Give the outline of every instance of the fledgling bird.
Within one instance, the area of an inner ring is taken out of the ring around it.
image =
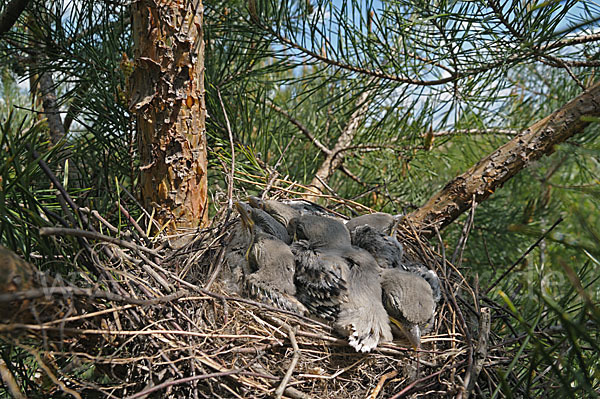
[[[295,298],[296,288],[294,283],[295,267],[295,261],[294,256],[289,246],[281,240],[269,233],[264,231],[258,221],[254,219],[255,213],[250,211],[250,207],[245,204],[235,203],[241,217],[242,223],[248,230],[251,237],[246,256],[250,271],[245,277],[244,286],[249,295],[264,302],[270,303],[277,307],[303,314],[307,311],[305,306]]]
[[[256,225],[265,233],[273,236],[287,244],[290,244],[292,240],[287,231],[286,226],[277,220],[268,213],[261,209],[253,207],[243,203],[237,202],[236,206],[239,212],[240,207],[244,209],[245,212]]]
[[[367,225],[386,235],[393,235],[393,229],[397,223],[400,215],[396,216],[381,212],[377,212],[375,213],[362,215],[351,219],[346,222],[346,226],[350,232],[360,226]]]
[[[291,220],[289,227],[291,235],[300,240],[291,245],[296,258],[296,284],[299,298],[314,315],[334,321],[334,326],[339,332],[348,337],[349,344],[358,351],[365,352],[371,351],[381,342],[392,340],[388,317],[382,302],[382,291],[380,283],[380,268],[373,257],[367,252],[351,245],[349,232],[341,222],[330,218],[311,215],[305,215]]]
[[[259,198],[254,196],[249,196],[249,204],[254,208],[260,209],[266,212],[270,215],[276,220],[280,223],[287,228],[291,219],[301,216],[301,212],[298,210],[284,203],[278,201],[272,200],[263,200]]]
[[[341,303],[338,317],[334,324],[337,330],[343,334],[348,336],[349,344],[359,352],[369,352],[377,347],[381,342],[389,342],[393,338],[388,315],[382,301],[382,287],[380,281],[380,275],[381,269],[369,253],[359,248],[352,251],[344,251],[344,258],[349,265],[349,276],[347,280],[347,300]]]
[[[351,247],[351,238],[348,230],[341,221],[331,218],[313,215],[304,215],[293,219],[289,222],[288,229],[289,234],[296,240],[307,240],[311,249],[326,248],[330,248]]]
[[[439,278],[435,271],[428,269],[425,265],[421,263],[408,261],[404,261],[403,264],[404,268],[409,272],[417,275],[423,278],[430,285],[432,292],[433,297],[436,304],[441,300],[441,283]]]
[[[384,269],[381,275],[381,283],[384,305],[389,315],[390,320],[408,339],[415,348],[419,348],[421,344],[421,336],[433,319],[436,305],[431,287],[427,281],[418,275],[398,269]]]

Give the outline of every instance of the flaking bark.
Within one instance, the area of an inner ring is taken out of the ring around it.
[[[600,82],[587,90],[548,116],[537,122],[483,159],[464,173],[450,181],[443,189],[432,196],[426,204],[407,216],[405,223],[410,223],[426,236],[434,235],[434,227],[443,228],[472,206],[473,196],[476,203],[481,203],[521,170],[544,155],[550,155],[554,150],[556,145],[583,131],[591,123],[581,118],[585,116],[592,117],[600,116]]]
[[[161,0],[139,0],[132,3],[133,33],[135,48],[135,69],[130,79],[131,97],[130,108],[136,115],[141,167],[141,192],[144,206],[156,209],[156,216],[162,225],[169,224],[168,231],[205,224],[207,220],[207,159],[205,130],[204,69],[204,49],[202,29],[202,18],[203,6],[201,0],[187,0],[180,2],[172,2]]]

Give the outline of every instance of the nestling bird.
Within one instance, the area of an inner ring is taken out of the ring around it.
[[[431,288],[427,281],[418,275],[398,269],[386,269],[382,271],[381,280],[381,285],[383,293],[383,302],[391,321],[409,340],[415,348],[420,348],[421,335],[423,331],[433,319],[436,306]]]
[[[400,216],[395,216],[385,213],[379,212],[363,215],[353,218],[346,222],[346,226],[351,233],[355,228],[361,226],[366,225],[370,226],[376,230],[386,235],[393,235],[393,229],[397,222]]]
[[[375,260],[368,252],[351,245],[349,232],[340,221],[325,217],[306,215],[291,220],[289,225],[290,233],[299,240],[292,247],[296,260],[296,275],[295,280],[298,292],[298,297],[315,315],[334,321],[334,325],[339,332],[348,337],[349,342],[357,351],[368,352],[375,348],[378,343],[391,340],[392,336],[387,313],[383,307],[380,280],[380,269]]]
[[[404,268],[402,261],[403,253],[403,245],[393,236],[385,234],[368,225],[364,225],[360,225],[354,228],[351,233],[352,244],[368,251],[375,259],[380,267],[385,268]]]
[[[276,220],[280,223],[287,228],[291,219],[301,216],[301,212],[298,210],[288,205],[278,201],[272,200],[263,200],[257,197],[251,196],[249,198],[249,204],[254,208],[260,209],[266,212],[270,215]]]
[[[251,274],[245,276],[244,286],[249,295],[262,301],[270,303],[277,307],[303,314],[307,311],[305,306],[295,298],[296,288],[294,283],[295,265],[294,256],[289,246],[278,238],[263,230],[262,225],[264,220],[261,214],[259,220],[255,220],[256,213],[247,205],[237,202],[236,207],[241,216],[242,224],[249,230],[251,238],[246,256]]]

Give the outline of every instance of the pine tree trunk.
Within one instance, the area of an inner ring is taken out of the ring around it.
[[[202,27],[203,0],[184,0],[177,2],[158,0],[139,0],[132,3],[133,32],[135,51],[135,68],[130,80],[131,99],[130,108],[136,115],[138,140],[141,164],[141,194],[144,205],[149,209],[154,208],[156,217],[162,225],[169,224],[167,230],[173,232],[182,228],[204,225],[207,220],[207,157],[205,127],[204,72],[204,49]]]

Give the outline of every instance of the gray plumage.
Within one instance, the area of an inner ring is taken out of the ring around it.
[[[281,202],[273,200],[263,200],[257,197],[251,196],[249,198],[249,203],[253,208],[257,208],[262,210],[266,212],[270,215],[276,220],[280,223],[287,228],[291,219],[301,216],[301,212],[294,208]]]
[[[380,267],[385,268],[403,268],[402,260],[403,254],[403,248],[401,243],[394,237],[381,232],[369,225],[360,225],[352,230],[351,234],[352,244],[368,251],[375,259]]]
[[[441,298],[441,284],[438,275],[434,271],[429,269],[424,265],[417,262],[413,262],[405,261],[403,264],[406,270],[421,277],[427,281],[431,288],[434,300],[437,304]]]
[[[339,313],[341,303],[347,300],[347,281],[349,277],[349,266],[343,258],[334,253],[322,252],[311,249],[308,241],[302,240],[294,243],[291,248],[296,260],[296,269],[295,282],[297,289],[297,297],[309,310],[315,316],[331,321],[335,321]]]
[[[243,209],[249,216],[252,221],[264,232],[273,236],[287,244],[290,244],[292,240],[287,231],[286,227],[266,212],[261,209],[251,207],[247,204],[237,202],[236,205],[238,209]]]
[[[432,291],[428,282],[418,275],[408,272],[396,269],[387,269],[382,271],[381,278],[381,284],[383,299],[383,303],[392,321],[403,333],[416,348],[420,347],[420,340],[422,332],[431,323],[434,316],[435,308],[435,303]]]
[[[241,217],[242,224],[248,231],[250,237],[246,251],[246,260],[248,272],[244,276],[244,287],[249,296],[283,309],[294,311],[301,314],[306,313],[306,308],[295,298],[296,288],[294,283],[295,265],[295,260],[290,248],[286,243],[270,233],[273,224],[269,222],[265,224],[263,216],[245,204],[235,203]],[[267,226],[267,231],[263,230],[263,226]],[[260,219],[254,219],[258,214]]]
[[[382,293],[379,274],[380,269],[375,260],[369,253],[359,248],[351,246],[350,234],[342,222],[330,218],[311,215],[305,215],[291,220],[289,226],[290,234],[301,241],[295,242],[292,247],[296,258],[296,276],[297,296],[314,315],[333,321],[335,328],[342,334],[348,337],[349,344],[359,352],[368,352],[375,348],[379,342],[392,340],[391,329],[387,314],[382,303]]]
[[[230,238],[225,251],[224,260],[227,267],[223,269],[222,279],[225,281],[229,290],[235,292],[240,293],[242,289],[245,277],[251,273],[250,267],[246,257],[252,238],[248,229],[239,220],[232,228]]]
[[[337,215],[325,208],[319,205],[307,200],[301,199],[292,199],[283,201],[284,204],[298,211],[302,215],[310,215],[326,217],[330,218],[339,219]]]
[[[366,251],[358,249],[343,250],[343,256],[349,266],[349,271],[347,295],[347,300],[341,303],[338,317],[334,324],[337,330],[348,337],[349,344],[359,352],[368,352],[376,348],[379,343],[391,341],[393,337],[387,313],[382,302],[382,288],[380,284],[380,269],[374,259]]]
[[[387,235],[391,235],[394,227],[397,221],[397,217],[389,214],[380,212],[369,214],[363,215],[350,219],[346,224],[347,229],[352,232],[356,228],[360,226],[367,225],[382,233]]]
[[[262,232],[257,232],[254,237],[254,241],[248,252],[248,259],[251,270],[256,270],[247,277],[245,283],[246,289],[251,296],[261,301],[272,304],[277,307],[303,314],[307,309],[295,298],[296,288],[294,283],[295,265],[295,259],[290,247],[280,240]]]
[[[351,247],[351,242],[350,233],[341,221],[330,218],[312,215],[304,215],[297,218],[292,219],[288,226],[288,232],[296,240],[307,240],[311,249],[324,248]]]

